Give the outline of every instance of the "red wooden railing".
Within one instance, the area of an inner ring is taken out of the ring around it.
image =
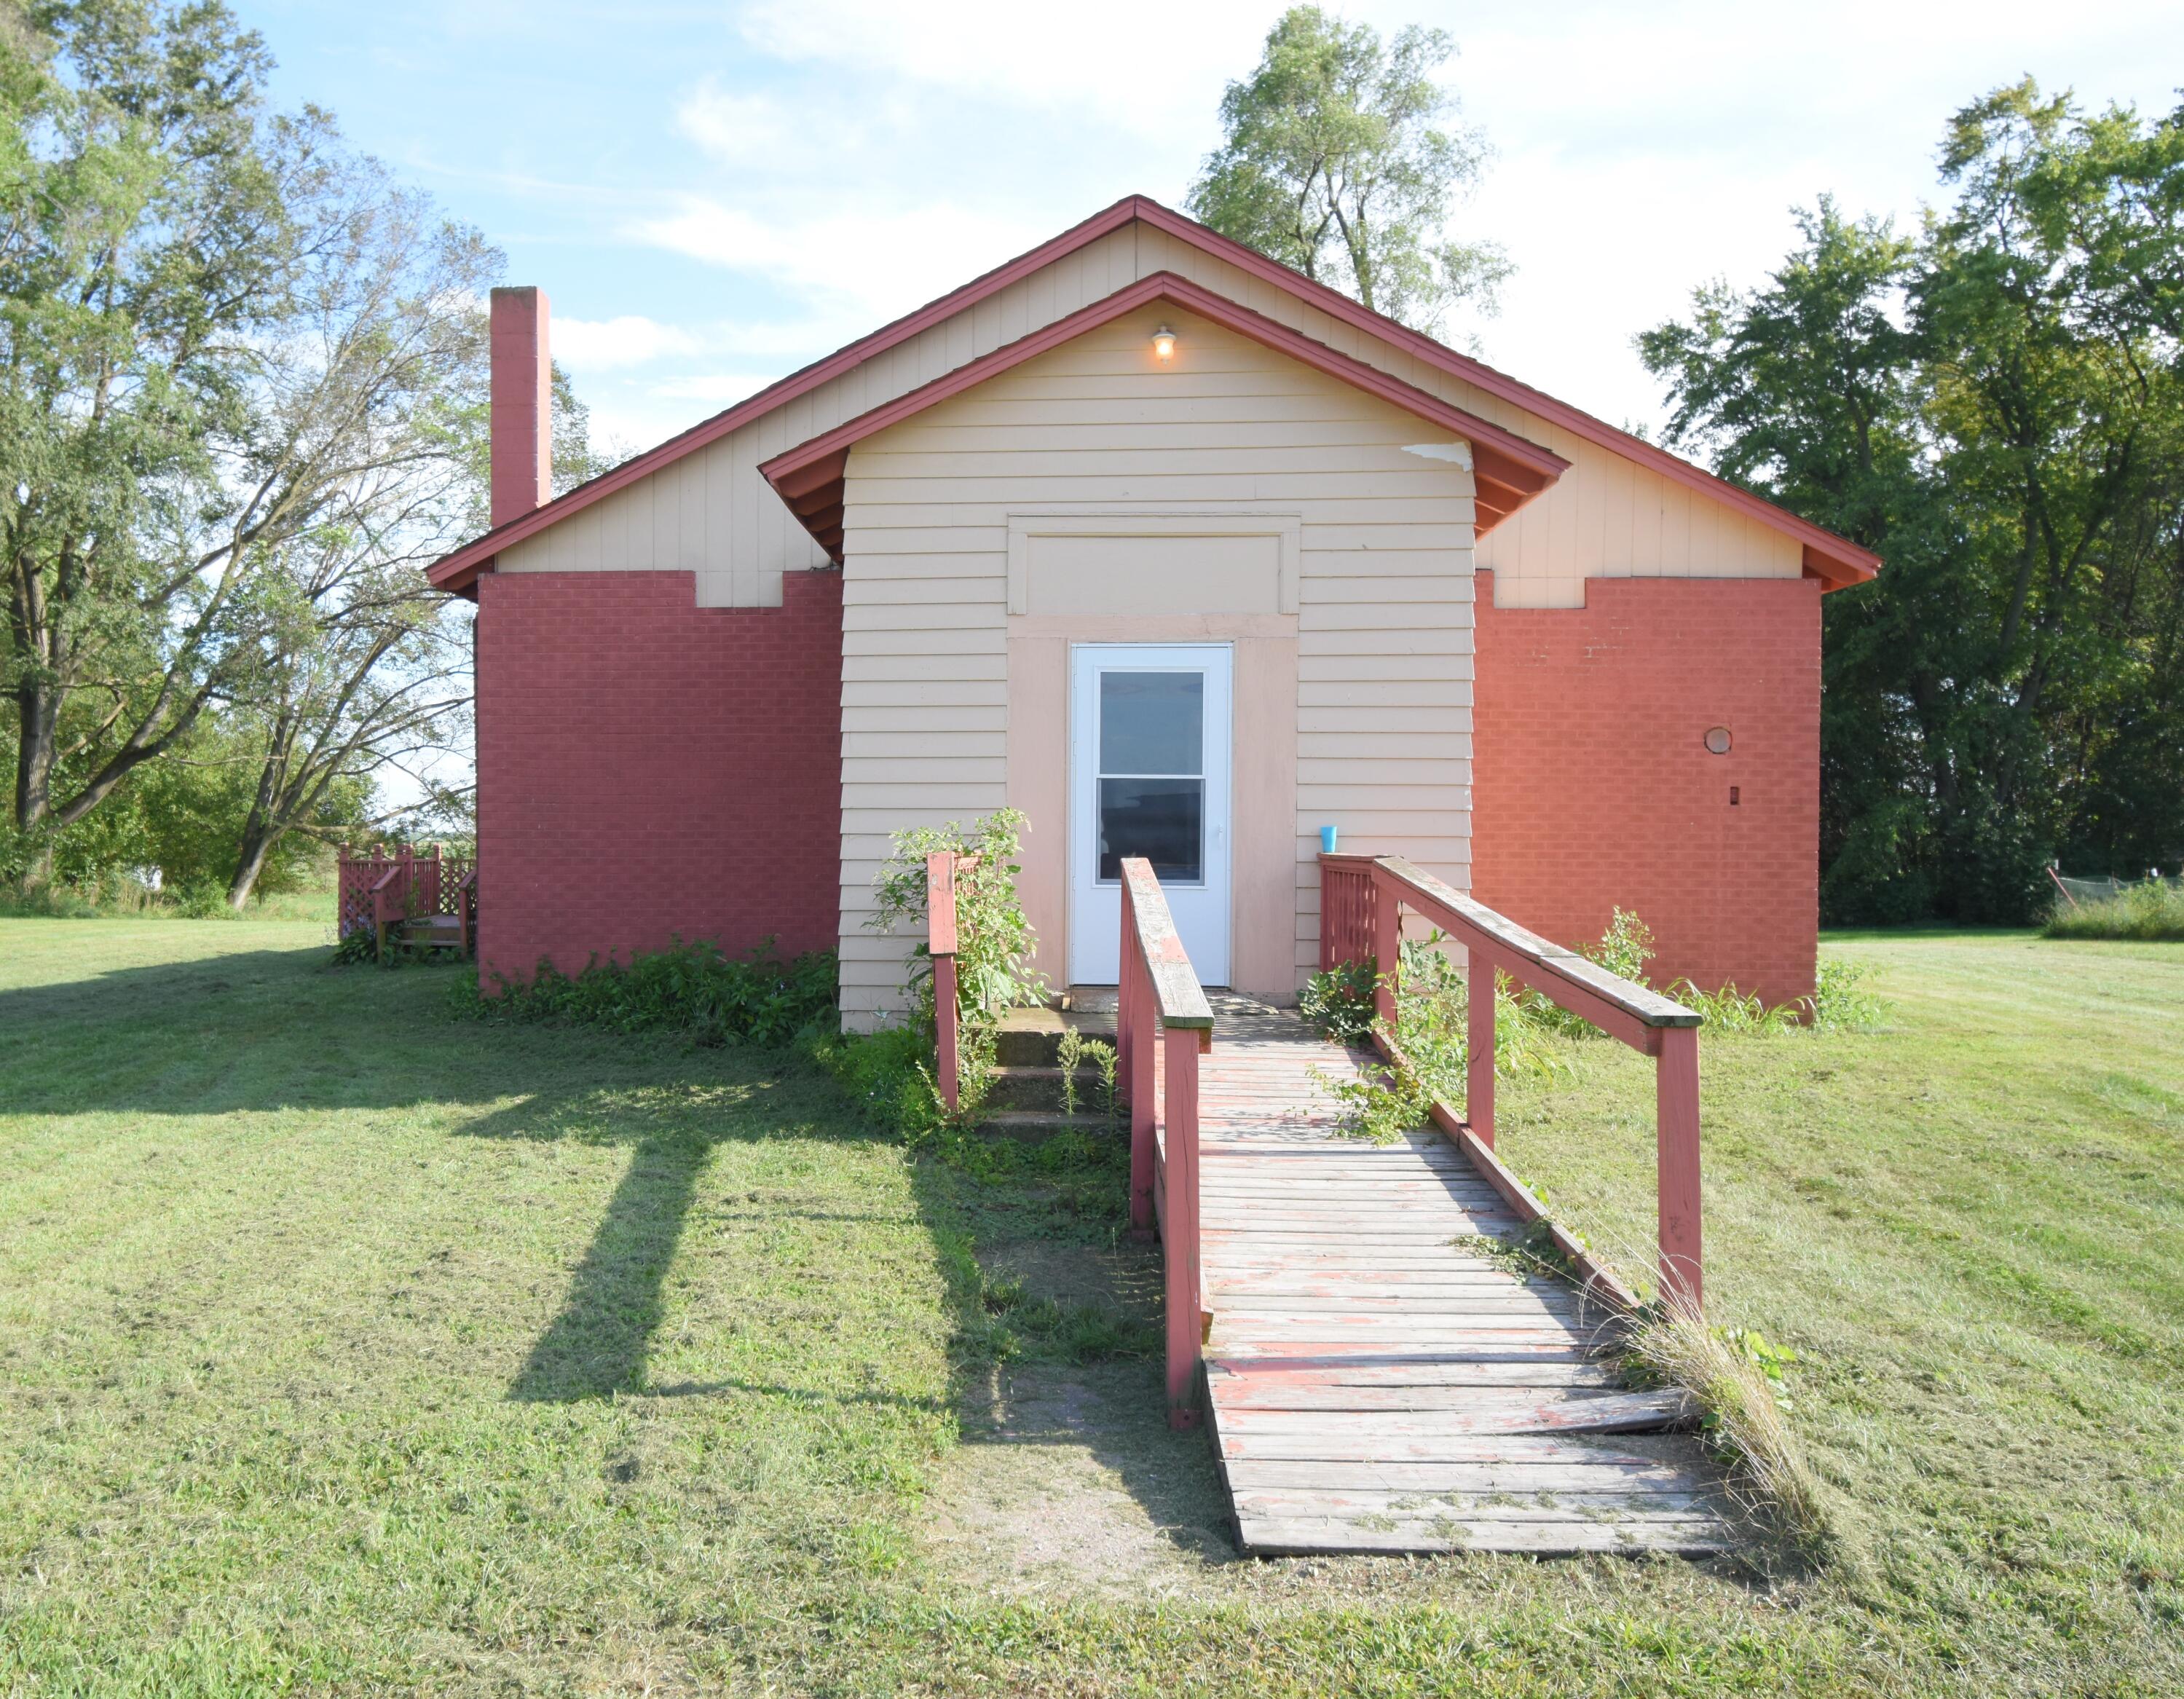
[[[960,865],[976,865],[973,859],[947,851],[934,851],[927,857],[928,898],[928,949],[932,965],[936,1028],[936,1079],[945,1108],[953,1115],[960,1106],[960,1017],[956,962],[958,936],[955,883]]]
[[[410,919],[446,916],[455,919],[464,955],[476,953],[478,882],[475,861],[437,845],[398,844],[391,849],[376,844],[367,850],[343,847],[338,858],[337,933],[343,939],[359,930],[373,932],[383,955],[389,930]]]
[[[1185,1430],[1199,1424],[1198,1373],[1208,1321],[1203,1310],[1200,1238],[1199,1135],[1199,1056],[1212,1048],[1212,1013],[1174,926],[1164,896],[1148,860],[1129,857],[1122,861],[1121,946],[1117,1016],[1118,1073],[1126,1083],[1131,1110],[1131,1223],[1140,1234],[1157,1228],[1163,1247],[1167,1327],[1167,1393],[1171,1427]]]
[[[1517,1186],[1494,1154],[1496,1018],[1493,975],[1503,973],[1656,1061],[1658,1273],[1663,1290],[1680,1293],[1696,1306],[1702,1298],[1697,1012],[1535,935],[1399,857],[1322,854],[1322,970],[1350,962],[1369,961],[1375,966],[1376,1041],[1391,1060],[1401,1060],[1392,1041],[1402,909],[1411,909],[1466,949],[1468,961],[1466,1103],[1460,1120],[1444,1105],[1433,1105],[1435,1121],[1472,1152],[1496,1185]],[[1589,1267],[1591,1261],[1559,1231],[1557,1239]]]

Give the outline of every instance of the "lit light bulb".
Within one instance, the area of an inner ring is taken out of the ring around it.
[[[1173,359],[1176,345],[1176,335],[1169,327],[1163,324],[1156,329],[1151,339],[1153,350],[1156,359],[1162,363],[1167,363]]]

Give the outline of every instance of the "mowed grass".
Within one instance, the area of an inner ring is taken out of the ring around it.
[[[1112,1241],[1117,1165],[1099,1154],[1010,1161],[982,1174],[907,1152],[847,1114],[833,1086],[790,1059],[449,1020],[450,969],[328,970],[320,923],[0,920],[0,1692],[2154,1692],[2184,1686],[2184,950],[1992,937],[1848,938],[1830,947],[1874,966],[1891,1022],[1872,1034],[1709,1042],[1705,1049],[1710,1297],[1719,1315],[1797,1346],[1796,1423],[1836,1501],[1841,1556],[1814,1574],[1609,1559],[1209,1563],[1156,1598],[1120,1586],[994,1592],[925,1539],[930,1490],[961,1462],[957,1413],[1013,1344],[968,1253],[1004,1240]],[[1650,1240],[1650,1080],[1641,1063],[1598,1043],[1574,1046],[1570,1078],[1505,1091],[1503,1148],[1596,1243]],[[1125,1483],[1158,1477],[1121,1450],[1106,1460]]]

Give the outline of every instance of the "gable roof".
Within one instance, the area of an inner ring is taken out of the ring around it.
[[[1156,272],[760,464],[760,471],[838,565],[841,560],[844,476],[853,444],[1121,316],[1160,300],[1211,321],[1403,409],[1471,443],[1479,532],[1482,533],[1557,479],[1570,463],[1549,450],[1172,272]]]
[[[1758,520],[1800,543],[1806,571],[1833,588],[1869,580],[1879,571],[1880,557],[1681,459],[1457,352],[1141,195],[1130,196],[1038,247],[532,511],[484,533],[427,568],[428,580],[443,591],[467,592],[499,553],[727,435],[1135,220],[1269,282],[1315,308],[1530,414]],[[1335,351],[1288,331],[1331,356]]]

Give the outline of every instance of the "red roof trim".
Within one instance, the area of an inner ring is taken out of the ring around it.
[[[1839,585],[1865,582],[1878,573],[1880,557],[1691,463],[1383,315],[1161,204],[1141,198],[1140,220],[1307,300],[1332,316],[1406,350],[1512,404],[1752,516],[1805,544],[1809,565]]]
[[[1129,223],[1136,217],[1142,198],[1133,195],[1016,259],[781,380],[735,405],[568,492],[531,513],[485,533],[427,568],[430,582],[442,589],[463,590],[499,551],[736,430],[862,362],[939,323],[1070,253]]]
[[[1133,195],[1002,266],[853,343],[520,519],[484,534],[427,569],[431,582],[443,589],[464,590],[499,552],[794,398],[1135,219],[1235,265],[1334,317],[1585,439],[1628,458],[1795,538],[1803,545],[1807,568],[1835,587],[1869,580],[1880,568],[1880,558],[1677,457],[1378,314],[1143,196]]]
[[[1170,271],[1145,277],[761,463],[759,470],[829,554],[840,560],[840,487],[850,446],[1117,318],[1160,300],[1213,322],[1444,427],[1470,442],[1480,476],[1499,487],[1500,510],[1479,527],[1483,530],[1557,479],[1570,463],[1548,450]]]

